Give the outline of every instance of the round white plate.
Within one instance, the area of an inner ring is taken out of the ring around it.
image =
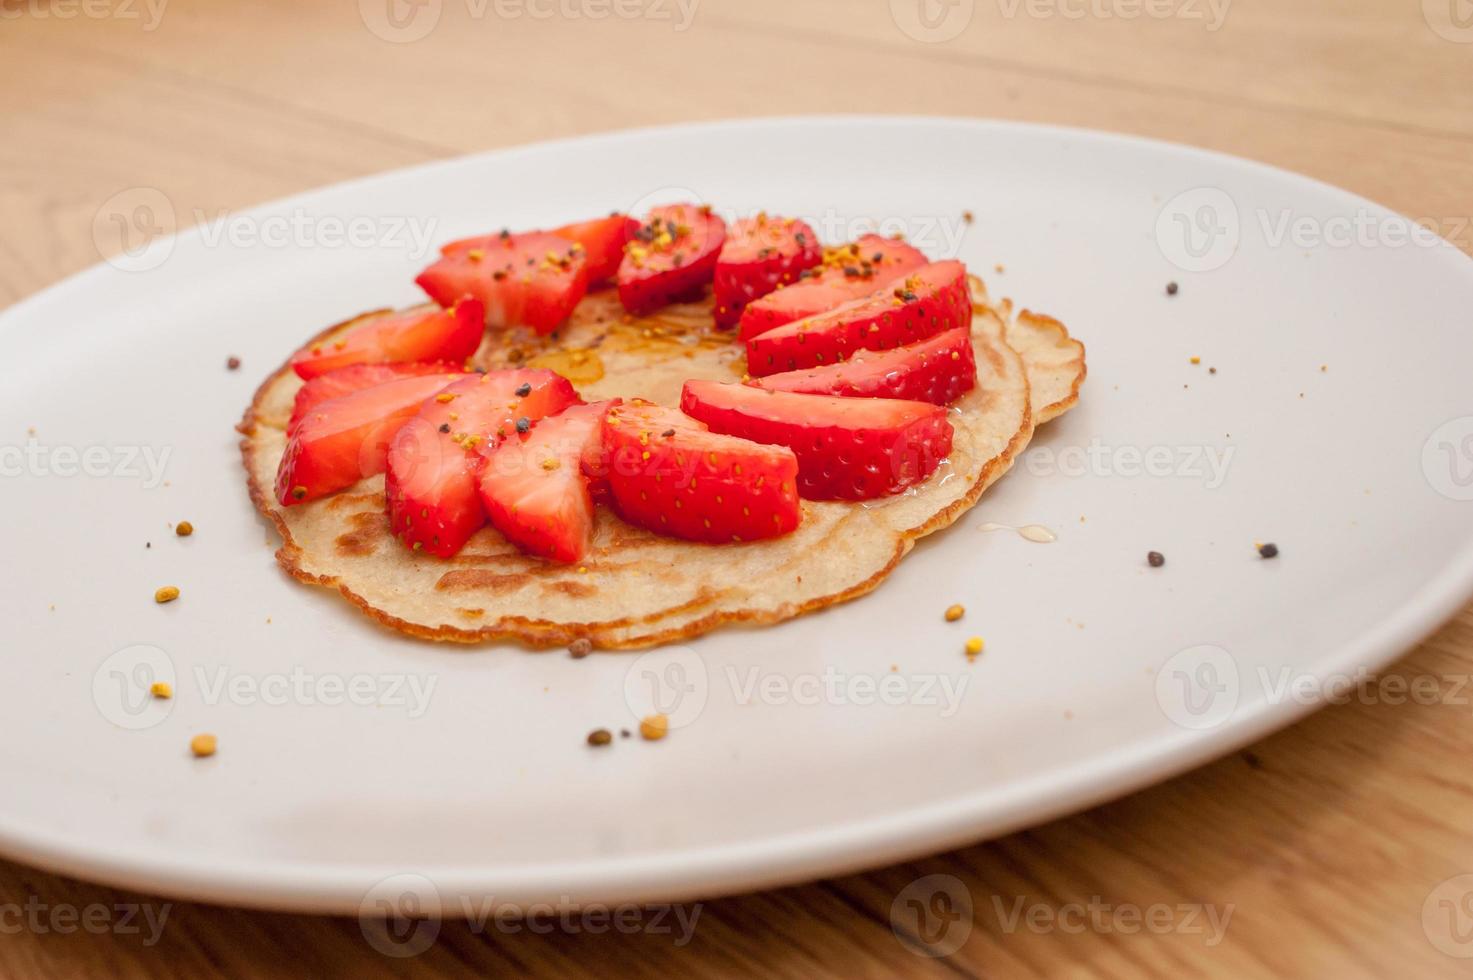
[[[1382,666],[1452,614],[1473,590],[1472,261],[1380,207],[1302,177],[1196,150],[1108,135],[1020,125],[925,119],[823,118],[727,123],[613,134],[469,157],[317,191],[143,245],[150,229],[195,223],[157,190],[121,194],[98,219],[99,240],[133,249],[4,313],[1,517],[8,560],[3,641],[8,692],[0,754],[0,851],[21,861],[153,892],[249,905],[354,912],[366,896],[420,889],[454,913],[466,903],[605,902],[697,898],[872,866],[1001,833],[1127,792],[1211,759],[1296,719],[1362,669]],[[422,644],[381,630],[329,592],[292,583],[273,563],[274,535],[247,502],[233,427],[256,384],[315,330],[366,308],[417,301],[412,279],[435,242],[503,226],[536,227],[692,195],[731,210],[805,215],[832,241],[880,224],[939,256],[959,254],[1000,294],[1060,317],[1089,347],[1089,375],[1079,409],[1045,429],[1012,473],[951,529],[923,543],[872,596],[781,627],[721,632],[674,650],[587,658]],[[665,741],[586,746],[589,729],[632,727],[657,699],[678,726]],[[1053,528],[1053,545],[980,529],[985,522]],[[191,735],[217,733],[218,756],[192,760]],[[148,681],[172,678],[174,700],[149,702]],[[969,665],[962,642],[982,634],[987,654]],[[175,604],[153,603],[162,584],[183,588]],[[1281,557],[1261,560],[1254,542],[1277,542]],[[169,523],[187,518],[198,532],[178,540]],[[941,619],[955,601],[968,607],[960,625]]]

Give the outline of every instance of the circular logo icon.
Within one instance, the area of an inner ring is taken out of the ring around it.
[[[1473,958],[1473,874],[1463,874],[1443,881],[1428,894],[1422,909],[1422,923],[1425,935],[1434,947],[1448,956],[1464,959]]]
[[[1170,658],[1157,673],[1155,685],[1156,699],[1163,713],[1174,723],[1184,728],[1202,730],[1214,728],[1228,721],[1237,707],[1240,693],[1240,678],[1236,661],[1226,649],[1210,645],[1199,645],[1181,651]]]
[[[890,8],[893,21],[901,31],[914,40],[926,43],[942,43],[959,37],[971,23],[975,12],[975,0],[890,0]]]
[[[1236,255],[1241,239],[1241,220],[1238,208],[1230,195],[1218,188],[1204,187],[1186,191],[1169,200],[1158,215],[1155,232],[1159,249],[1170,262],[1183,270],[1193,272],[1208,272],[1222,268]]]
[[[94,672],[92,680],[92,697],[99,712],[111,723],[127,730],[140,730],[150,728],[164,721],[172,711],[173,697],[155,697],[154,684],[167,684],[172,692],[176,679],[175,666],[167,654],[159,648],[148,645],[136,645],[119,650],[105,659]]]
[[[902,889],[891,902],[890,917],[892,932],[900,943],[916,955],[935,958],[948,956],[962,947],[970,936],[974,925],[972,897],[964,882],[950,874],[933,874],[915,880]]]
[[[1473,500],[1473,416],[1465,416],[1445,422],[1429,436],[1422,449],[1421,462],[1423,472],[1430,486],[1442,496],[1459,501]]]
[[[359,0],[359,10],[361,19],[370,32],[382,40],[398,44],[415,42],[429,35],[438,24],[442,12],[443,0]]]
[[[172,202],[162,191],[151,187],[133,187],[116,193],[103,202],[94,216],[92,229],[94,244],[99,254],[109,265],[127,272],[147,271],[163,264],[172,253],[175,244],[176,216]]]
[[[671,729],[684,727],[694,722],[705,709],[709,692],[708,672],[701,656],[689,647],[676,646],[658,649],[641,655],[632,662],[625,675],[624,690],[626,703],[636,718],[655,713],[666,715]]]
[[[1422,5],[1425,20],[1434,32],[1444,39],[1457,43],[1473,43],[1473,0],[1423,0]]]
[[[388,877],[375,884],[365,895],[360,904],[359,917],[360,930],[369,945],[382,954],[396,958],[411,958],[424,952],[434,944],[440,931],[442,908],[438,890],[430,880],[422,875],[405,873]]]

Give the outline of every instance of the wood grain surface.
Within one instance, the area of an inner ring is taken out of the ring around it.
[[[1331,181],[1436,226],[1468,252],[1473,245],[1473,10],[1466,0],[932,0],[931,19],[918,19],[915,0],[406,0],[402,0],[0,0],[0,304],[10,304],[94,263],[117,245],[97,218],[114,196],[141,187],[163,190],[180,216],[216,214],[348,178],[467,152],[627,126],[728,117],[831,111],[946,114],[1064,123],[1152,136],[1231,152]],[[557,927],[545,935],[447,922],[424,954],[400,960],[377,953],[355,920],[245,912],[130,895],[0,862],[0,976],[554,975],[1003,976],[1434,976],[1467,973],[1473,953],[1473,880],[1435,888],[1473,870],[1473,692],[1452,690],[1473,668],[1473,610],[1467,610],[1387,673],[1407,679],[1431,674],[1447,696],[1430,705],[1355,696],[1245,751],[1144,793],[1001,840],[848,878],[703,903],[690,941],[652,929],[599,933]],[[955,950],[921,957],[891,929],[899,921]],[[167,916],[156,942],[142,914],[124,929],[119,904]],[[920,878],[951,875],[963,890],[949,906]],[[67,929],[66,913],[95,907],[99,930]],[[920,888],[925,916],[891,914]]]

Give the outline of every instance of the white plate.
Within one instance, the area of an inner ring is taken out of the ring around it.
[[[1308,688],[1388,662],[1458,608],[1473,587],[1472,262],[1448,245],[1404,242],[1405,224],[1384,209],[1302,177],[1191,149],[1070,130],[964,121],[844,118],[727,123],[615,134],[476,156],[321,190],[153,245],[32,298],[0,316],[6,350],[3,506],[7,703],[0,757],[0,851],[21,861],[150,891],[240,904],[354,912],[373,887],[432,889],[443,900],[610,902],[713,895],[871,866],[1012,830],[1161,780],[1283,726],[1314,706],[1313,691],[1281,692],[1294,677]],[[729,209],[807,214],[832,238],[881,218],[940,255],[954,246],[999,292],[1060,317],[1089,345],[1089,377],[1079,409],[1041,433],[1029,457],[954,528],[923,544],[873,596],[778,628],[722,632],[675,651],[587,658],[429,645],[386,634],[328,592],[292,584],[274,565],[269,531],[247,502],[232,428],[256,383],[311,332],[364,308],[415,301],[416,230],[439,241],[504,225],[532,228],[691,193]],[[634,726],[655,681],[688,688],[668,740],[586,747],[590,728]],[[99,218],[99,236],[169,224],[167,197],[136,190]],[[296,675],[377,692],[376,708],[278,689]],[[985,521],[1053,527],[1051,546],[978,529]],[[141,448],[169,453],[164,486],[124,464]],[[178,696],[145,709],[139,684],[170,670]],[[201,730],[220,735],[215,759],[192,761],[186,745]],[[61,476],[72,450],[96,446],[89,475]],[[405,703],[409,681],[436,684],[422,713]],[[987,655],[969,666],[960,645],[973,632],[987,637]],[[183,599],[162,608],[151,597],[166,582],[182,586]],[[1278,542],[1283,556],[1261,561],[1254,541]],[[969,607],[964,624],[941,621],[953,601]],[[167,527],[184,518],[199,530],[181,541]],[[1145,567],[1149,548],[1166,553],[1164,569]],[[344,229],[377,244],[342,247]],[[965,684],[952,711],[939,692]],[[1219,481],[1203,459],[1228,460]]]

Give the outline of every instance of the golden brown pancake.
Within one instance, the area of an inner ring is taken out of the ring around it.
[[[605,649],[640,648],[696,636],[728,624],[774,623],[865,594],[879,585],[920,538],[950,525],[1008,470],[1041,421],[1058,416],[1076,402],[1085,371],[1083,347],[1055,320],[990,304],[980,282],[974,282],[977,304],[972,333],[980,383],[949,409],[955,432],[952,454],[928,480],[897,496],[861,503],[805,501],[799,530],[783,538],[740,544],[704,545],[660,537],[625,523],[600,506],[591,548],[582,563],[569,566],[525,556],[489,527],[478,532],[459,555],[445,561],[407,550],[392,537],[384,510],[382,475],[332,497],[284,509],[272,494],[293,398],[302,383],[286,364],[263,383],[239,427],[252,499],[283,537],[277,560],[295,579],[336,589],[379,623],[417,637],[471,643],[514,640],[536,647],[561,646],[582,637]],[[546,339],[515,332],[489,337],[473,360],[486,369],[518,364],[547,367],[569,377],[586,400],[639,397],[678,407],[681,387],[690,378],[737,381],[746,367],[742,348],[713,327],[709,303],[680,305],[640,320],[625,315],[612,291],[586,297],[560,335]],[[323,332],[318,341],[352,330],[378,314],[368,314]]]

